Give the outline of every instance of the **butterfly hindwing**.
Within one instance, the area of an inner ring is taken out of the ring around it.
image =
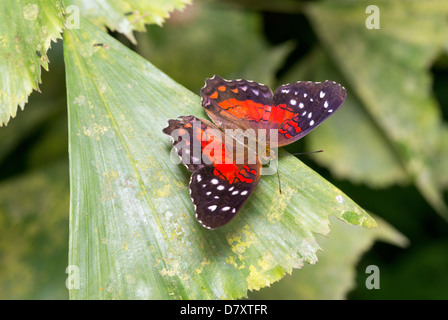
[[[324,121],[331,115],[338,110],[345,100],[346,94],[345,88],[338,84],[332,81],[318,82],[301,81],[280,86],[274,93],[273,104],[269,125],[270,129],[278,129],[278,146],[284,146],[300,139],[314,129]]]
[[[212,166],[206,166],[194,172],[191,177],[190,182],[190,196],[194,205],[197,220],[206,228],[213,229],[220,227],[228,223],[235,216],[254,190],[260,178],[261,164],[257,162],[256,164],[237,165],[234,171],[227,175],[222,175]]]

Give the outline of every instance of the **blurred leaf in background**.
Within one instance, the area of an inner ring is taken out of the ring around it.
[[[0,230],[2,230],[0,238],[0,250],[1,254],[0,265],[0,299],[67,299],[68,293],[65,284],[66,275],[64,271],[66,266],[68,246],[67,238],[68,234],[68,219],[67,210],[69,203],[68,174],[68,164],[66,160],[26,174],[5,180],[0,183]]]
[[[161,1],[141,0],[122,0],[102,1],[80,0],[67,0],[66,5],[73,5],[79,8],[82,17],[90,21],[105,31],[107,29],[124,34],[133,44],[137,43],[132,31],[145,31],[145,24],[153,24],[162,25],[165,19],[169,18],[171,12],[176,9],[179,10],[183,9],[186,5],[191,3],[191,0],[165,0]]]
[[[442,134],[440,107],[436,102],[430,90],[431,82],[427,69],[428,65],[437,58],[448,38],[448,2],[435,0],[423,2],[412,0],[379,3],[381,29],[370,29],[362,27],[367,17],[364,9],[377,2],[369,1],[346,1],[327,1],[311,4],[306,7],[306,12],[323,44],[338,66],[339,70],[376,124],[398,157],[408,175],[427,200],[441,216],[448,221],[448,209],[443,199],[442,190],[436,177],[441,173],[434,171],[436,160],[438,142]]]
[[[331,233],[328,237],[318,236],[318,242],[322,249],[318,254],[319,262],[315,265],[306,265],[300,270],[294,271],[291,276],[287,276],[267,289],[248,294],[250,299],[279,299],[284,300],[307,299],[345,299],[348,292],[354,288],[355,284],[356,266],[362,255],[371,248],[375,241],[384,241],[400,247],[405,247],[409,244],[407,239],[384,221],[378,217],[374,217],[380,227],[368,230],[354,226],[348,225],[336,219],[331,219]]]
[[[207,78],[216,74],[229,79],[240,78],[255,79],[259,82],[274,86],[275,74],[292,48],[292,43],[287,43],[274,47],[269,46],[261,34],[262,28],[260,15],[254,12],[231,10],[224,5],[203,5],[199,3],[189,7],[182,13],[176,13],[173,17],[163,28],[156,26],[149,26],[147,34],[140,34],[138,38],[139,42],[138,52],[147,58],[156,66],[197,94]]]

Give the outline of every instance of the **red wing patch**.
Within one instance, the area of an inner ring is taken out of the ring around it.
[[[243,80],[226,80],[214,75],[214,77],[206,80],[206,84],[201,90],[202,105],[209,115],[212,120],[223,130],[228,129],[251,129],[265,128],[270,115],[273,94],[268,86],[251,81]]]
[[[190,180],[190,193],[195,209],[197,219],[206,228],[213,229],[228,223],[236,214],[253,191],[259,180],[261,172],[261,163],[257,160],[255,164],[244,163],[238,165],[235,160],[236,149],[234,143],[230,146],[223,143],[222,132],[218,130],[216,126],[204,120],[199,119],[193,116],[182,116],[178,119],[169,120],[169,126],[162,131],[173,138],[173,146],[182,163],[193,173]],[[199,146],[199,157],[197,151],[194,146]],[[245,152],[249,152],[246,147]]]
[[[228,148],[223,141],[224,135],[216,126],[209,122],[190,115],[191,116],[182,116],[177,119],[169,119],[168,126],[162,131],[173,139],[173,145],[181,163],[185,165],[190,171],[195,171],[205,166],[212,165],[218,168],[223,174],[231,179],[232,173],[238,169],[234,164],[233,151]],[[219,174],[217,170],[216,174]]]

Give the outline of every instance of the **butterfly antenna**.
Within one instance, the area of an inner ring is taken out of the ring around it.
[[[277,173],[279,188],[279,193],[282,194],[281,185],[280,177],[279,172],[279,166],[277,161]]]

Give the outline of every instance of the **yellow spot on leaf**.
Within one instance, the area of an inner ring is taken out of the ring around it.
[[[90,137],[95,138],[96,141],[100,140],[100,137],[104,135],[109,129],[108,127],[99,125],[100,124],[96,123],[92,126],[88,128],[87,127],[83,127],[83,132],[86,136]]]
[[[292,189],[286,186],[282,188],[282,195],[281,197],[277,197],[271,202],[270,207],[267,211],[268,213],[267,217],[269,222],[276,222],[281,220],[281,218],[285,211],[287,207],[289,201],[288,200],[292,197],[293,193],[294,193]]]
[[[256,269],[252,264],[249,268],[250,272],[246,279],[246,280],[248,284],[248,289],[251,290],[258,290],[270,284],[269,280],[264,278],[263,274]]]
[[[249,246],[255,243],[256,243],[256,236],[250,229],[249,225],[245,225],[247,226],[244,226],[240,234],[235,233],[231,233],[227,234],[227,238],[226,236],[228,242],[231,246],[232,251],[238,254],[240,254],[244,253]]]
[[[200,268],[199,268],[194,271],[197,275],[198,274],[202,273],[202,271],[204,267],[204,266],[209,265],[210,265],[210,261],[207,261],[207,260],[205,257],[201,263],[201,264]]]

